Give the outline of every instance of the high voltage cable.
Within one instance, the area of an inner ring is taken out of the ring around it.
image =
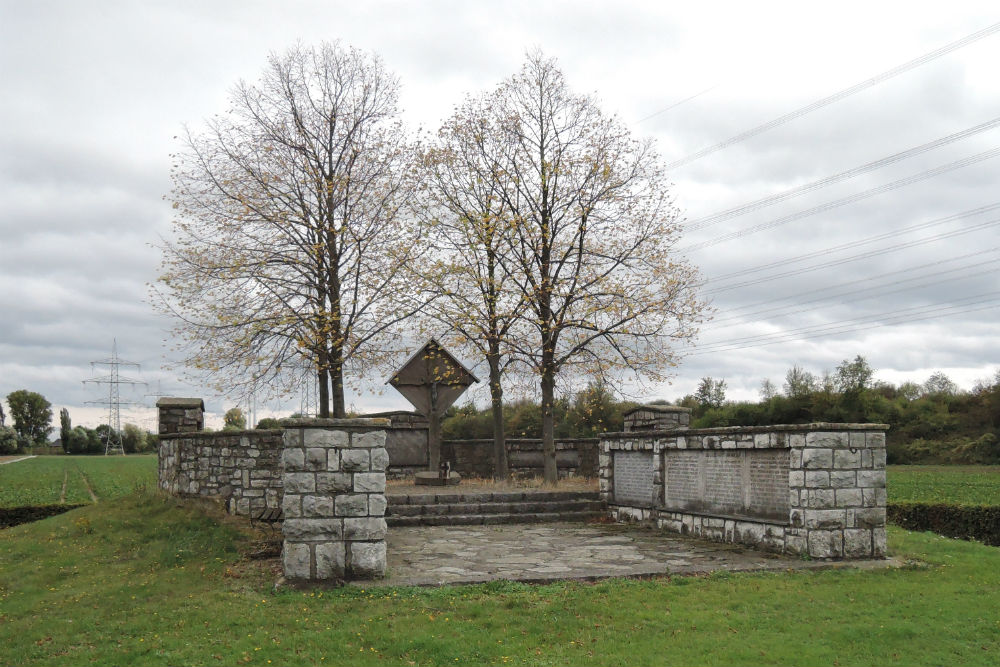
[[[719,86],[715,85],[708,88],[700,92],[683,99],[648,115],[636,121],[637,124],[643,122],[668,111],[705,94],[713,90]]]
[[[703,330],[708,331],[717,329],[720,323],[736,320],[744,320],[751,317],[766,314],[773,318],[786,316],[810,311],[813,307],[803,308],[798,307],[847,296],[864,295],[853,299],[852,303],[906,291],[932,284],[937,285],[958,280],[962,280],[995,272],[995,268],[942,279],[940,276],[983,266],[996,264],[1000,259],[992,259],[977,263],[917,276],[857,290],[851,290],[795,303],[786,304],[726,317],[712,321],[712,325]],[[907,286],[885,292],[885,288],[927,279],[936,278],[934,282]],[[777,300],[760,302],[756,305],[790,300],[794,297],[785,297]],[[743,310],[750,306],[742,306],[732,310]],[[866,282],[874,278],[851,282]],[[825,290],[816,290],[807,294]],[[849,303],[841,300],[840,304]],[[849,284],[844,282],[842,286]]]
[[[949,305],[922,306],[819,325],[774,333],[712,342],[689,354],[702,354],[733,350],[807,339],[860,330],[874,326],[882,326],[912,322],[935,318],[950,310],[955,310],[954,314],[984,310],[995,307],[993,303],[1000,300],[1000,292],[996,291],[968,297],[959,301],[980,300],[969,303],[960,303]],[[980,304],[992,304],[975,308],[966,308]],[[925,312],[919,313],[910,313],[923,308]]]
[[[868,251],[863,253],[794,270],[773,274],[756,279],[710,289],[703,292],[704,295],[712,295],[779,279],[823,269],[906,249],[969,233],[996,226],[1000,223],[1000,219],[996,219],[958,230],[954,230],[923,239],[898,244],[890,247]]]
[[[768,207],[799,195],[876,170],[880,168],[921,154],[937,148],[991,129],[1000,125],[1000,116],[990,121],[880,159],[865,164],[840,173],[738,206],[687,222],[684,226],[684,231],[696,231],[753,211]]]
[[[778,266],[785,266],[846,249],[864,245],[907,233],[916,231],[958,220],[964,218],[978,215],[1000,209],[1000,202],[999,202],[922,223],[901,229],[830,247],[785,259],[767,263],[710,278],[701,283],[702,286],[731,278],[758,272]]]
[[[933,60],[1000,31],[1000,22],[893,68],[787,114],[729,138],[721,142],[698,151],[667,165],[666,169],[671,170],[689,163],[736,143],[740,142],[784,124],[801,116],[831,104]]]
[[[679,253],[702,249],[768,229],[859,201],[890,191],[995,157],[1000,154],[1000,148],[995,148],[941,166],[846,197],[828,202],[806,210],[784,216],[772,221],[756,225],[679,249]]]

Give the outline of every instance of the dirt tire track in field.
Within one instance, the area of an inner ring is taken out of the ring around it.
[[[90,496],[93,503],[98,503],[98,498],[92,488],[86,475],[83,473],[81,469],[77,468],[77,470],[81,477],[83,481],[87,491]]]
[[[68,479],[68,470],[64,470],[64,478],[62,484],[59,500],[59,504],[65,504],[65,498],[66,494]]]

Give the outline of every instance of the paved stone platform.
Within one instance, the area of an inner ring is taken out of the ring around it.
[[[419,586],[476,583],[499,579],[538,583],[560,580],[594,580],[611,577],[644,577],[662,575],[690,575],[718,571],[773,571],[838,567],[879,568],[899,565],[892,560],[836,562],[812,561],[758,552],[740,546],[714,543],[627,525],[595,523],[552,523],[526,525],[399,527],[390,529],[387,536],[388,570],[386,579],[353,583],[362,586]]]

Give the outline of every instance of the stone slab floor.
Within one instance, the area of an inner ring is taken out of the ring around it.
[[[899,565],[891,560],[838,562],[832,563],[771,555],[734,545],[725,545],[627,525],[565,522],[561,523],[478,526],[399,527],[390,529],[387,536],[388,570],[386,579],[353,583],[362,586],[419,586],[476,583],[499,579],[538,583],[559,580],[593,580],[611,577],[636,577],[701,574],[718,570],[735,571],[778,570],[841,567],[879,568]]]

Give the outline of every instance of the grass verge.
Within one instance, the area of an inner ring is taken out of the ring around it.
[[[769,664],[778,665],[979,665],[1000,663],[1000,549],[891,528],[890,548],[896,556],[922,561],[926,566],[868,572],[849,570],[755,574],[726,574],[704,577],[531,586],[505,582],[434,589],[345,589],[272,593],[275,562],[241,560],[252,538],[238,522],[197,505],[146,493],[76,509],[66,514],[0,532],[0,663],[24,665],[106,664],[111,665],[242,664],[268,665],[335,664],[368,665],[520,664],[543,665],[669,664],[696,665]]]
[[[88,486],[100,501],[130,494],[139,486],[156,487],[157,455],[103,456],[42,456],[0,466],[0,507],[14,507],[48,505],[63,502],[69,504],[93,502]]]

